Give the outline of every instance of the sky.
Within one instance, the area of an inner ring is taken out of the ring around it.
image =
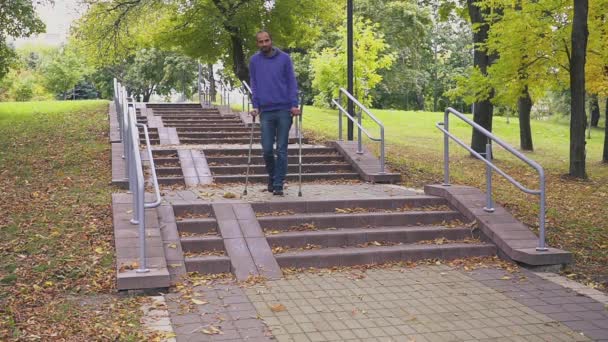
[[[46,33],[25,39],[17,39],[14,45],[19,46],[27,44],[40,44],[57,46],[66,41],[71,23],[80,17],[84,11],[84,6],[81,4],[81,0],[55,0],[53,5],[49,5],[37,6],[36,9],[40,17],[46,25]]]

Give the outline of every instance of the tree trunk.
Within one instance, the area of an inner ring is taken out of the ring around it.
[[[591,108],[591,127],[598,127],[600,116],[600,112],[598,96],[597,94],[593,94],[595,95],[591,95],[591,100],[590,104]]]
[[[483,10],[476,5],[477,0],[467,0],[468,11],[473,25],[479,27],[473,33],[473,41],[475,46],[474,55],[474,66],[480,69],[482,75],[487,75],[487,69],[496,57],[488,55],[479,45],[485,43],[488,37],[489,26],[486,22],[484,17],[489,9]],[[491,90],[489,98],[477,101],[474,106],[473,121],[480,125],[489,131],[492,131],[493,106],[490,100],[495,92]],[[486,136],[474,129],[472,135],[471,148],[479,153],[485,153],[487,140]]]
[[[608,163],[608,98],[606,98],[605,118],[605,124],[604,122],[605,128],[605,135],[603,153],[602,161],[605,163]]]
[[[569,174],[574,177],[581,178],[587,178],[586,170],[585,133],[586,126],[585,103],[585,73],[586,53],[588,34],[588,26],[587,22],[588,14],[588,0],[574,0],[574,13],[572,29],[572,44],[570,64],[571,113],[570,128],[570,161]]]
[[[143,92],[143,97],[142,102],[147,103],[148,103],[153,92],[153,90],[151,89],[145,89]]]
[[[248,64],[245,57],[244,48],[242,38],[241,38],[233,34],[232,33],[231,38],[233,58],[233,70],[235,74],[241,81],[245,81],[249,83],[249,73]]]
[[[213,65],[212,63],[208,63],[207,65],[208,69],[208,79],[210,86],[210,98],[211,98],[213,102],[216,98],[216,87],[214,73]]]
[[[520,146],[522,150],[533,151],[533,144],[531,130],[530,116],[531,110],[533,103],[528,90],[528,86],[525,86],[524,90],[522,94],[518,100],[518,108],[520,131]]]

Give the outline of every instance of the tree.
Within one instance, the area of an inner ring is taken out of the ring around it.
[[[574,13],[572,23],[572,36],[571,45],[572,49],[570,63],[570,85],[572,97],[571,102],[570,141],[570,169],[569,174],[574,177],[581,178],[587,178],[586,170],[585,133],[586,124],[585,105],[585,68],[588,33],[588,23],[587,25],[589,4],[589,0],[574,0]]]
[[[154,46],[169,49],[174,48],[195,59],[199,59],[204,63],[216,63],[219,59],[224,66],[231,69],[240,80],[248,80],[249,76],[247,56],[256,51],[255,34],[258,30],[265,28],[272,32],[275,45],[283,47],[311,47],[320,33],[321,22],[342,19],[338,12],[344,1],[333,2],[322,0],[287,0],[265,1],[203,0],[194,1],[184,0],[95,0],[94,4],[80,22],[77,31],[80,38],[94,55],[96,49],[104,59],[118,62],[127,55],[129,49],[149,48]]]
[[[383,79],[378,70],[390,68],[394,60],[394,56],[386,51],[388,47],[382,34],[378,32],[378,25],[355,17],[354,32],[355,79],[354,95],[362,104],[369,106],[372,101],[371,90]],[[346,39],[342,39],[337,47],[324,48],[321,52],[313,53],[311,59],[313,74],[312,86],[320,92],[315,98],[315,104],[325,106],[330,104],[331,100],[338,96],[339,88],[346,84]],[[346,27],[342,26],[339,31],[342,36],[346,37]]]
[[[606,98],[605,113],[605,121],[604,125],[605,125],[604,145],[603,149],[602,162],[604,163],[608,163],[608,98]]]
[[[431,59],[430,43],[432,27],[432,20],[430,11],[415,0],[356,0],[356,6],[357,15],[378,24],[379,31],[383,33],[384,38],[395,58],[391,68],[380,70],[383,82],[374,92],[376,97],[374,105],[397,107],[403,107],[403,98],[409,98],[410,93],[417,109],[424,109],[426,91],[431,81],[429,60]]]
[[[593,93],[590,97],[590,105],[591,115],[590,126],[593,127],[598,127],[600,116],[600,112],[598,95]]]
[[[133,60],[128,67],[124,78],[124,82],[128,87],[130,92],[134,95],[143,97],[143,102],[148,102],[151,96],[163,80],[164,76],[165,60],[168,54],[152,47],[151,49],[142,49],[137,52]]]
[[[47,89],[53,92],[64,100],[68,99],[69,92],[73,90],[77,83],[83,79],[88,70],[85,66],[83,59],[74,51],[68,47],[64,47],[61,51],[57,52],[47,64],[42,66],[43,73],[45,80],[45,85]]]
[[[0,80],[8,73],[9,67],[16,57],[14,50],[8,45],[7,38],[10,37],[16,38],[23,37],[28,37],[35,34],[44,32],[45,28],[44,24],[39,18],[36,13],[33,5],[35,1],[27,0],[14,0],[10,1],[4,1],[0,2],[0,37]]]
[[[486,78],[490,65],[497,59],[497,55],[490,53],[483,47],[487,40],[490,26],[489,20],[491,16],[491,10],[480,6],[476,0],[467,0],[467,6],[470,18],[473,26],[474,60],[475,71],[481,76]],[[487,130],[492,132],[493,105],[491,101],[494,94],[494,89],[490,88],[482,93],[478,94],[474,107],[473,114],[473,120]],[[486,147],[488,140],[486,136],[473,128],[472,137],[471,148],[479,153],[485,153]]]

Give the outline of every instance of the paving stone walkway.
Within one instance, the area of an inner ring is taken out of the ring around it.
[[[242,286],[229,281],[215,286],[201,286],[168,295],[167,301],[177,341],[464,341],[608,341],[608,313],[605,304],[544,279],[527,270],[511,273],[499,268],[488,268],[466,271],[442,265],[412,267],[378,267],[363,271],[355,270],[306,272],[289,275],[283,279]],[[184,311],[185,304],[193,298],[200,298],[195,310]],[[216,327],[222,334],[208,334]]]

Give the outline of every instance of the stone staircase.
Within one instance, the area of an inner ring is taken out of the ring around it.
[[[449,207],[446,200],[440,197],[420,195],[416,196],[347,200],[257,202],[250,205],[279,266],[297,268],[347,266],[427,259],[442,259],[446,260],[474,256],[491,256],[497,253],[495,244],[481,242],[471,228],[475,225],[470,223],[458,212]],[[212,205],[202,204],[174,204],[173,208],[187,272],[214,273],[231,272],[231,258],[239,258],[226,252],[225,241],[235,242],[229,229],[224,231],[228,236],[222,236]],[[249,248],[245,243],[241,249]]]
[[[180,161],[177,150],[153,150],[153,156],[155,164],[158,181],[160,185],[185,185],[184,178]]]
[[[211,205],[174,205],[173,208],[179,234],[181,246],[184,256],[185,267],[188,272],[211,273],[229,273],[231,265],[230,259],[226,254],[223,237],[219,234],[217,222],[213,215],[213,211]]]
[[[302,151],[302,181],[358,179],[359,175],[347,161],[332,147],[303,146]],[[248,153],[248,148],[216,148],[214,149],[205,149],[205,155],[215,182],[222,183],[244,182],[247,167]],[[252,150],[252,159],[250,167],[249,181],[258,183],[267,182],[268,177],[266,172],[261,150],[258,146]],[[289,145],[289,152],[287,181],[297,181],[299,168],[298,163],[298,145]]]
[[[165,106],[156,105],[151,107],[155,114],[162,117],[162,121],[165,127],[171,127],[176,128],[181,144],[199,144],[203,145],[214,144],[249,144],[250,140],[251,130],[250,126],[244,123],[238,115],[234,114],[221,114],[217,108],[208,108],[194,107],[183,104],[179,105],[174,104]],[[254,143],[259,145],[261,134],[258,124],[254,129]],[[297,139],[291,138],[289,143],[295,143]]]
[[[324,267],[374,264],[395,261],[413,261],[423,259],[453,259],[468,256],[487,256],[496,254],[496,246],[478,241],[472,232],[471,225],[465,223],[466,219],[458,212],[450,208],[444,199],[432,196],[413,196],[396,198],[322,201],[306,203],[304,207],[301,202],[256,203],[252,205],[280,267]]]

